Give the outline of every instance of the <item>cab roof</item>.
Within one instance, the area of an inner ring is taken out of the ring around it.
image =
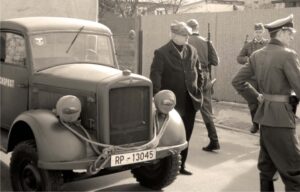
[[[110,29],[106,26],[100,23],[99,23],[92,21],[80,19],[73,18],[59,17],[24,17],[22,18],[16,18],[0,21],[1,30],[2,29],[17,30],[22,32],[25,33],[31,34],[32,33],[37,33],[49,31],[78,31],[81,27],[85,26],[84,27],[83,31],[88,31],[105,34],[110,35],[112,34]]]

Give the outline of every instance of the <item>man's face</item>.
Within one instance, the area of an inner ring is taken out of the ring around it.
[[[281,32],[281,39],[282,41],[285,45],[289,46],[291,42],[294,38],[294,33],[292,31],[288,30],[284,30],[282,31]]]
[[[255,30],[254,33],[254,38],[258,40],[261,40],[263,36],[264,32],[265,31],[261,29],[259,30]]]
[[[173,34],[172,36],[172,40],[178,45],[184,45],[188,43],[188,40],[189,36],[188,35],[184,36],[176,34]]]

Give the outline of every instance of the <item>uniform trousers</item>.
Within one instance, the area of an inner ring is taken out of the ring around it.
[[[285,191],[300,191],[300,149],[298,137],[294,128],[278,127],[272,127],[261,125],[260,134],[260,150],[258,162],[258,168],[260,171],[260,180],[272,181],[274,174],[278,171],[285,185]]]
[[[211,142],[218,142],[218,138],[216,129],[213,121],[212,108],[212,102],[211,89],[207,89],[207,84],[209,80],[208,75],[209,73],[204,72],[204,86],[205,88],[203,90],[203,101],[202,106],[200,109],[200,113],[201,111],[202,118],[206,126],[206,128],[208,132],[208,136]]]
[[[188,145],[186,149],[184,149],[181,153],[182,161],[181,168],[184,169],[185,167],[185,163],[187,158],[189,145],[189,141],[190,141],[194,126],[196,111],[194,108],[191,97],[190,97],[188,93],[186,95],[187,101],[186,99],[185,112],[181,117],[183,121],[185,127],[186,137],[187,142],[188,140]]]

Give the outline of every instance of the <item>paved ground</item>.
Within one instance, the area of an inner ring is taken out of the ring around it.
[[[215,120],[215,124],[220,128],[221,128],[238,131],[240,132],[249,133],[249,130],[252,124],[251,122],[251,118],[249,112],[249,110],[246,104],[241,104],[225,102],[215,102],[214,100],[213,105],[213,109]],[[300,121],[299,117],[296,121],[297,123],[297,131],[300,139]],[[201,115],[202,114],[198,113],[196,118],[201,121]],[[300,114],[300,107],[298,107],[298,114]]]

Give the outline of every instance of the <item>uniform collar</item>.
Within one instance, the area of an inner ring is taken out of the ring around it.
[[[276,45],[280,46],[285,47],[285,45],[277,39],[273,38],[272,38],[269,43],[270,44]]]
[[[262,44],[266,41],[265,40],[263,37],[261,40],[257,40],[255,37],[253,40],[254,43],[258,43]]]

